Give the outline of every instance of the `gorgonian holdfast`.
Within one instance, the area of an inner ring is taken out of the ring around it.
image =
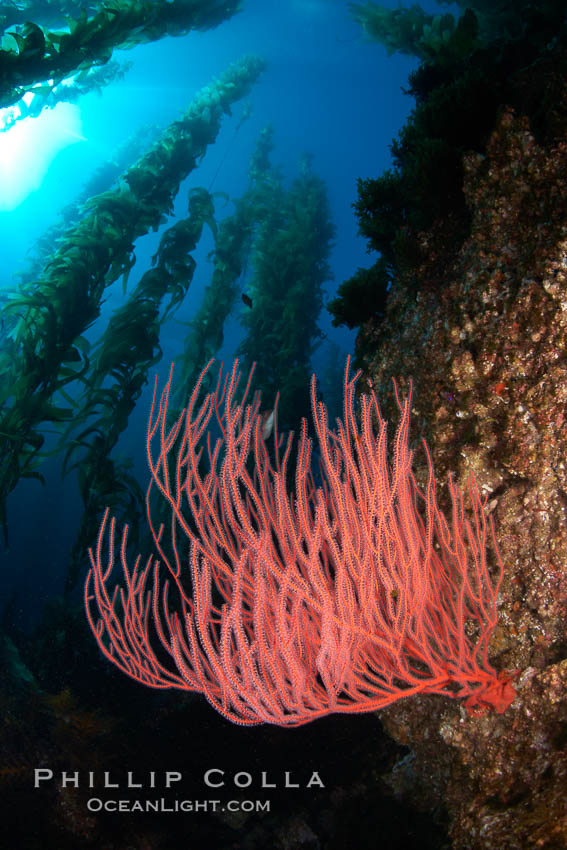
[[[125,673],[147,686],[202,692],[217,710],[234,723],[296,726],[333,712],[352,713],[373,711],[416,693],[435,693],[464,699],[468,711],[505,710],[516,696],[508,673],[497,673],[488,660],[488,643],[497,619],[496,600],[504,569],[474,476],[469,476],[470,518],[466,517],[463,493],[449,480],[452,509],[449,522],[437,506],[434,472],[427,447],[428,480],[422,492],[414,477],[409,440],[411,391],[402,403],[394,386],[401,415],[389,461],[386,424],[373,391],[360,395],[358,424],[354,407],[356,376],[349,378],[349,362],[345,371],[343,419],[330,429],[325,405],[317,399],[315,375],[311,387],[312,412],[320,450],[321,486],[316,486],[310,467],[312,444],[303,419],[297,453],[294,493],[289,493],[286,484],[293,434],[283,441],[274,418],[272,458],[265,442],[266,417],[261,414],[259,392],[248,402],[252,371],[239,402],[236,394],[241,377],[236,360],[229,376],[220,371],[215,391],[198,403],[199,389],[212,360],[202,373],[183,412],[170,427],[166,421],[173,371],[158,401],[156,378],[147,434],[147,454],[152,477],[147,496],[148,520],[156,551],[142,567],[140,555],[129,568],[126,551],[128,528],[124,528],[119,549],[123,581],[109,589],[115,556],[115,520],[104,515],[85,588],[85,605],[90,626],[104,655]],[[155,528],[150,507],[154,487],[167,504],[168,522]],[[493,541],[496,577],[490,577],[486,546]],[[213,447],[208,427],[214,415],[221,432]]]

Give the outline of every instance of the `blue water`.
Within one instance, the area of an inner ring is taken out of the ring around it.
[[[0,136],[4,204],[0,204],[0,247],[2,259],[1,287],[17,286],[17,273],[25,270],[28,253],[66,204],[72,202],[89,176],[142,124],[165,126],[183,113],[195,92],[247,52],[265,56],[269,66],[251,92],[252,115],[235,134],[243,103],[237,104],[200,166],[179,189],[176,213],[184,217],[189,186],[202,185],[238,198],[247,188],[249,160],[262,127],[271,122],[276,133],[272,161],[291,182],[298,171],[299,158],[304,151],[313,155],[313,171],[326,182],[336,235],[330,262],[334,279],[327,283],[327,297],[332,297],[341,282],[376,258],[367,254],[365,241],[358,235],[352,205],[356,199],[357,177],[376,177],[391,165],[389,146],[412,107],[412,100],[401,91],[417,61],[402,55],[387,56],[382,46],[364,40],[360,26],[349,16],[347,4],[341,0],[246,0],[243,11],[213,30],[164,40],[115,54],[115,58],[134,62],[126,77],[98,93],[86,95],[75,106],[59,106],[37,119],[26,119],[17,130],[23,140],[15,145],[9,141],[16,128]],[[36,481],[22,481],[8,499],[9,548],[1,552],[3,596],[21,627],[33,622],[47,599],[61,593],[70,551],[82,513],[74,476],[62,479],[58,458],[44,462],[45,487]],[[177,320],[187,322],[198,307],[213,268],[206,258],[214,243],[207,229],[195,255],[197,272]],[[141,484],[145,486],[143,441],[149,397],[145,392],[118,448],[134,455]],[[148,268],[162,231],[141,238],[136,245],[137,262],[129,280],[129,290]],[[318,323],[328,338],[340,346],[342,360],[354,348],[355,332],[332,328],[328,313],[324,309]],[[239,301],[236,314],[228,321],[221,358],[230,362],[243,335],[238,313],[246,309]],[[122,302],[122,287],[119,283],[108,289],[101,316],[88,333],[95,340],[113,309]],[[162,346],[165,355],[159,369],[163,374],[182,346],[182,331],[172,322]],[[313,368],[321,373],[329,350],[323,344],[314,357]],[[436,3],[422,3],[426,11],[440,11]]]
[[[64,594],[70,559],[84,513],[76,473],[62,475],[62,450],[47,455],[38,470],[46,483],[22,478],[7,499],[8,546],[0,540],[0,695],[5,721],[0,739],[0,773],[7,817],[2,839],[22,848],[136,847],[145,848],[329,847],[437,848],[444,829],[385,791],[379,776],[405,752],[384,734],[375,715],[331,716],[297,730],[230,724],[199,694],[146,688],[118,672],[104,657],[87,625],[82,599],[86,558],[72,594]],[[246,54],[260,54],[268,66],[247,97],[237,103],[203,160],[180,186],[173,213],[159,230],[138,238],[126,293],[120,279],[106,288],[99,316],[83,335],[94,345],[102,336],[109,320],[151,265],[164,230],[187,215],[188,192],[196,186],[218,193],[215,214],[219,220],[233,213],[233,203],[249,189],[249,164],[263,127],[273,125],[275,145],[270,163],[282,173],[286,189],[299,174],[301,156],[310,154],[313,173],[325,182],[335,232],[323,300],[328,303],[344,280],[376,261],[358,234],[354,210],[358,178],[376,178],[392,165],[389,147],[414,105],[403,89],[418,61],[401,55],[388,56],[380,45],[365,40],[360,25],[351,18],[346,0],[243,0],[244,10],[213,30],[115,52],[114,59],[133,63],[124,78],[71,104],[61,104],[0,133],[0,302],[22,283],[40,241],[99,168],[139,129],[147,126],[148,142],[185,112],[195,94]],[[206,225],[195,253],[196,272],[182,306],[161,330],[162,361],[150,369],[148,382],[111,457],[128,459],[143,492],[149,478],[145,451],[146,425],[155,374],[163,385],[171,364],[183,353],[185,329],[199,308],[214,267],[209,258],[215,241]],[[92,814],[86,807],[87,797],[194,798],[201,806],[206,799],[265,798],[258,780],[267,774],[272,812],[240,819],[211,810],[175,815]],[[356,332],[334,327],[325,307],[318,318],[323,339],[309,366],[323,379],[331,362],[337,364],[336,383],[341,388],[345,358],[355,352]],[[229,367],[245,334],[241,319],[248,308],[238,297],[217,356]],[[102,787],[103,770],[122,783],[128,771],[145,784],[142,791]],[[211,790],[202,782],[206,770],[226,770],[227,788]],[[59,437],[52,422],[40,425],[46,454],[57,447]],[[162,788],[165,770],[182,771],[185,785],[170,792]],[[34,788],[34,769],[54,768],[54,782]],[[81,773],[80,788],[62,787],[60,772]],[[320,771],[325,787],[319,790],[303,786],[312,771]],[[254,775],[254,788],[242,788],[229,777]],[[423,3],[426,12],[447,11],[447,4]],[[238,127],[246,101],[252,104],[251,117]],[[302,787],[285,786],[287,771]],[[89,771],[96,773],[95,792],[87,784]],[[80,398],[78,386],[68,386],[70,397]],[[117,516],[119,527],[134,517]],[[310,825],[330,843],[320,843]]]

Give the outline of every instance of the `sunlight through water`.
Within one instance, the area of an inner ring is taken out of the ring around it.
[[[87,141],[82,134],[80,109],[76,104],[60,103],[52,109],[45,110],[36,118],[25,118],[16,122],[5,132],[0,134],[0,211],[14,210],[31,192],[39,189],[53,159],[64,148],[79,141]],[[9,110],[0,110],[0,126],[3,122],[4,114]]]

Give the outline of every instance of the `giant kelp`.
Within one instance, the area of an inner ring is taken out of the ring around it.
[[[268,407],[273,406],[278,390],[280,397],[280,420],[283,428],[295,428],[301,416],[309,415],[308,383],[311,357],[322,334],[316,323],[323,305],[323,283],[332,277],[328,262],[334,230],[331,220],[324,181],[312,172],[310,158],[305,155],[300,164],[300,174],[287,190],[277,170],[265,169],[262,180],[264,197],[262,219],[257,230],[250,261],[253,272],[245,290],[251,302],[241,318],[247,335],[239,347],[246,370],[256,361],[255,379],[263,394],[263,403]]]
[[[53,108],[59,103],[75,103],[82,97],[90,92],[100,92],[104,87],[117,80],[122,79],[132,66],[132,62],[119,62],[112,60],[103,66],[98,66],[87,68],[77,74],[70,83],[63,81],[58,84],[47,84],[34,87],[33,91],[28,93],[28,98],[21,99],[17,105],[4,111],[0,123],[0,132],[7,132],[17,121],[39,116],[43,110]]]
[[[250,365],[255,358],[257,372],[263,379],[264,405],[268,410],[275,400],[274,383],[279,379],[282,383],[280,418],[286,428],[295,427],[302,415],[308,415],[304,389],[297,384],[309,367],[309,359],[321,334],[316,324],[322,305],[322,284],[330,275],[327,262],[333,230],[330,220],[324,183],[312,173],[308,157],[302,161],[301,173],[289,190],[285,190],[280,172],[272,166],[273,130],[268,124],[261,132],[249,168],[250,181],[246,192],[234,202],[234,212],[220,222],[215,233],[215,246],[211,256],[215,269],[200,306],[189,323],[182,354],[176,361],[176,390],[172,390],[172,422],[186,404],[188,389],[200,380],[202,386],[209,388],[210,375],[201,373],[203,365],[216,355],[223,342],[225,323],[240,293],[246,306],[243,322],[248,332],[238,351]],[[151,505],[160,521],[167,522],[163,499]]]
[[[74,586],[84,557],[96,534],[100,516],[108,505],[128,511],[132,521],[133,534],[137,530],[135,518],[143,512],[144,496],[130,470],[128,461],[111,458],[111,453],[127,425],[131,414],[146,382],[149,369],[161,359],[160,334],[162,324],[181,304],[197,267],[191,253],[197,247],[205,222],[216,233],[212,198],[205,189],[195,188],[189,194],[189,216],[165,230],[153,261],[154,267],[145,272],[124,303],[114,311],[104,333],[91,352],[92,365],[85,390],[75,404],[76,411],[72,422],[61,438],[61,449],[65,450],[64,471],[77,468],[79,487],[84,509],[81,525],[70,559],[67,577],[67,590]]]
[[[273,146],[272,130],[264,127],[253,154],[249,171],[250,181],[247,191],[239,198],[234,201],[234,212],[222,220],[214,233],[215,244],[210,256],[214,266],[211,280],[205,291],[202,302],[189,324],[182,354],[178,360],[176,373],[179,390],[175,395],[174,402],[178,407],[184,406],[187,389],[195,384],[203,365],[215,355],[223,344],[225,322],[234,307],[242,281],[248,267],[249,257],[259,223],[270,203],[270,194],[267,183],[270,167],[269,154]],[[207,386],[208,376],[205,376],[203,385]]]
[[[5,0],[0,3],[0,35],[6,29],[13,26],[25,24],[28,20],[32,20],[45,27],[64,27],[69,17],[79,17],[84,9],[88,15],[94,14],[100,3],[83,0],[17,0]]]
[[[419,4],[391,9],[374,2],[368,2],[364,4],[348,3],[352,17],[360,23],[367,37],[382,44],[390,55],[397,52],[415,56],[423,61],[432,61],[439,64],[465,58],[475,49],[492,43],[503,42],[522,38],[528,31],[543,27],[544,31],[560,19],[564,4],[557,0],[499,0],[440,0],[441,4],[456,6],[462,10],[458,17],[450,12],[442,14],[427,13]]]
[[[55,394],[75,381],[88,382],[89,363],[82,335],[98,316],[102,296],[106,287],[121,275],[127,276],[135,261],[134,242],[139,236],[159,226],[170,211],[180,183],[198,163],[218,133],[223,115],[230,111],[231,104],[246,94],[264,67],[263,61],[256,57],[247,57],[232,66],[218,79],[198,93],[182,118],[172,123],[148,152],[132,167],[125,172],[117,188],[93,197],[85,204],[81,220],[68,231],[47,263],[40,279],[23,286],[4,309],[16,313],[18,320],[11,332],[11,346],[0,354],[0,371],[3,375],[0,391],[0,453],[4,459],[0,475],[0,517],[6,533],[5,504],[6,497],[22,476],[37,476],[37,454],[44,441],[38,428],[43,421],[60,422],[71,418],[73,410],[53,401]]]
[[[108,62],[115,49],[126,49],[167,36],[181,36],[194,29],[203,30],[213,27],[232,16],[240,7],[240,0],[144,0],[104,0],[91,15],[84,5],[78,17],[68,17],[68,30],[49,30],[27,18],[22,26],[5,34],[0,51],[0,108],[13,104],[37,84],[52,80],[54,84],[80,71]]]
[[[235,201],[235,212],[220,222],[215,233],[215,246],[211,256],[214,266],[211,280],[205,291],[202,302],[188,325],[183,351],[178,360],[176,374],[179,380],[178,386],[183,395],[175,398],[175,403],[183,404],[186,392],[206,362],[218,352],[224,340],[224,325],[234,306],[239,292],[238,285],[246,265],[253,230],[256,220],[254,205],[247,195]]]
[[[123,173],[138,160],[159,136],[161,130],[155,125],[142,125],[134,130],[132,134],[121,144],[112,150],[111,156],[93,171],[72,201],[59,211],[56,221],[36,240],[26,257],[27,263],[16,275],[24,283],[29,283],[40,277],[53,251],[54,243],[64,240],[67,229],[79,222],[82,216],[84,206],[90,198],[112,189]]]
[[[314,275],[314,265],[320,264],[320,274],[328,274],[326,263],[312,254],[314,233],[324,239],[325,230],[320,227],[325,212],[323,183],[314,179],[305,161],[302,174],[287,193],[278,175],[270,166],[269,155],[272,148],[272,131],[266,127],[261,135],[250,166],[250,184],[243,196],[235,201],[235,211],[216,226],[212,196],[204,188],[190,190],[189,216],[165,231],[153,261],[154,267],[146,272],[123,304],[112,315],[105,333],[89,353],[92,364],[88,374],[88,385],[75,404],[75,416],[61,438],[61,449],[65,451],[64,470],[77,469],[85,510],[79,534],[73,548],[67,580],[68,590],[73,587],[88,546],[92,545],[104,508],[127,511],[132,533],[136,533],[135,517],[141,513],[141,492],[126,463],[110,456],[147,380],[148,369],[161,358],[160,335],[164,323],[181,304],[194,273],[196,264],[191,254],[201,236],[203,226],[207,222],[215,239],[213,275],[200,306],[190,322],[183,352],[177,363],[180,390],[192,385],[206,361],[216,354],[223,341],[224,322],[233,308],[250,250],[258,261],[256,240],[262,240],[262,253],[270,240],[277,241],[279,232],[284,233],[289,249],[273,254],[281,266],[280,279],[299,281],[303,307],[315,298],[313,314],[297,328],[297,339],[287,327],[289,318],[273,330],[285,333],[288,345],[299,340],[307,352],[315,334],[311,325],[321,309],[319,280]],[[288,375],[286,402],[294,402],[290,392],[291,380]],[[181,395],[174,403],[184,404]],[[259,301],[270,296],[265,291]],[[304,231],[301,240],[296,229]],[[257,328],[256,340],[263,332]]]
[[[349,3],[352,17],[361,24],[367,37],[382,44],[390,55],[396,52],[418,56],[421,59],[428,59],[434,53],[447,45],[455,30],[455,20],[453,14],[435,15],[426,13],[419,5],[414,4],[409,8],[390,9],[373,2],[369,2],[364,5]]]

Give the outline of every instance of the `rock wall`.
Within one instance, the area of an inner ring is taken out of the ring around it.
[[[414,385],[413,438],[425,437],[432,450],[440,492],[449,472],[464,490],[468,471],[473,470],[492,514],[505,570],[500,593],[500,617],[491,642],[491,660],[498,669],[517,670],[517,698],[505,714],[471,717],[456,703],[429,697],[401,701],[380,715],[394,738],[412,748],[415,757],[392,774],[392,783],[430,808],[442,804],[449,810],[454,848],[524,850],[567,847],[567,142],[558,134],[542,147],[535,141],[526,120],[505,109],[484,154],[466,158],[464,191],[472,216],[471,234],[454,259],[445,265],[441,251],[443,223],[420,235],[427,260],[410,278],[394,281],[385,319],[364,325],[359,340],[362,350],[371,351],[367,371],[391,421],[397,419],[391,397],[391,376],[404,387],[411,375]],[[425,460],[416,444],[416,463]]]

